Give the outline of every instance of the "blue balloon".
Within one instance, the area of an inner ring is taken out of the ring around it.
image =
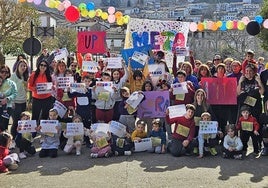
[[[221,31],[226,31],[227,29],[226,25],[226,21],[222,21],[222,26],[220,28]]]
[[[259,15],[258,15],[256,16],[255,17],[255,21],[259,23],[260,24],[262,24],[263,20],[263,17]]]
[[[95,6],[93,2],[89,2],[89,4],[88,2],[86,7],[88,11],[96,9],[95,8]]]

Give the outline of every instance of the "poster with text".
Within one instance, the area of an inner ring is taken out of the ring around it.
[[[37,83],[36,86],[37,94],[48,94],[52,92],[52,84],[53,86],[52,82],[45,82],[43,83]]]
[[[83,123],[67,123],[66,130],[66,136],[75,136],[84,135],[84,127]]]
[[[57,120],[42,120],[40,121],[41,131],[43,133],[57,133],[58,131],[56,127],[57,126],[59,126],[59,121]]]
[[[18,132],[21,133],[36,132],[35,128],[37,127],[36,120],[22,120],[18,121]]]

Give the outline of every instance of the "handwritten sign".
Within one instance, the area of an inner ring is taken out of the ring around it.
[[[72,77],[57,77],[57,82],[58,88],[63,89],[68,88],[66,87],[70,87],[70,84],[74,82],[74,78]]]
[[[113,93],[114,91],[112,87],[113,87],[113,83],[112,82],[108,82],[98,81],[96,83],[96,91],[97,93],[102,92],[109,91],[107,92]]]
[[[144,97],[144,96],[143,94],[136,91],[135,92],[134,91],[126,101],[126,103],[130,105],[132,108],[136,109],[137,107],[140,103]]]
[[[95,123],[91,125],[91,129],[96,133],[101,132],[106,134],[109,130],[109,127],[110,125],[106,123]]]
[[[84,128],[83,123],[67,123],[66,132],[66,136],[75,136],[84,135]]]
[[[37,94],[47,94],[52,92],[52,82],[45,82],[43,83],[37,83],[36,86]]]
[[[168,107],[169,111],[169,118],[173,119],[172,118],[184,116],[186,113],[186,108],[184,104],[180,105],[178,105],[170,106]]]
[[[144,66],[147,62],[148,64],[149,56],[146,54],[138,51],[134,51],[133,55],[132,56],[132,60],[133,60],[139,63]]]
[[[187,84],[186,82],[181,82],[183,83],[175,83],[170,86],[173,88],[173,95],[182,94],[188,93]]]
[[[133,151],[138,152],[146,151],[152,148],[152,139],[150,138],[144,138],[143,140],[142,138],[140,142],[136,141],[134,142],[134,146],[135,150]]]
[[[85,93],[85,83],[71,83],[70,85],[71,93],[76,92],[81,93]]]
[[[93,73],[98,72],[98,63],[93,61],[83,61],[82,64],[82,70],[85,72],[89,72]]]
[[[110,132],[119,137],[124,137],[126,134],[126,126],[120,123],[115,121],[111,121],[110,126],[109,128]]]
[[[67,107],[64,106],[66,105],[64,105],[60,102],[56,100],[54,103],[54,105],[53,109],[56,109],[58,113],[58,115],[62,118],[63,118],[67,111]]]
[[[41,132],[46,133],[57,133],[58,131],[56,128],[56,126],[60,125],[59,124],[58,120],[41,120],[40,123],[41,128]]]
[[[200,121],[199,124],[199,133],[202,134],[210,134],[217,133],[218,129],[218,122],[216,121]]]
[[[69,53],[67,49],[65,48],[61,48],[63,49],[56,50],[54,53],[55,56],[54,59],[55,60],[57,61],[68,57]]]
[[[107,61],[107,69],[118,69],[122,68],[122,57],[115,57],[111,58],[107,58],[105,61]]]
[[[78,45],[77,51],[80,53],[94,53],[92,54],[101,53],[105,53],[106,51],[106,32],[100,31],[96,32],[92,31],[84,31],[82,32],[78,32],[77,39],[78,43],[77,47]]]
[[[176,54],[179,56],[189,56],[189,47],[176,47],[175,50]]]
[[[18,121],[18,127],[19,131],[17,132],[21,133],[36,132],[35,128],[37,127],[36,120],[22,120]]]

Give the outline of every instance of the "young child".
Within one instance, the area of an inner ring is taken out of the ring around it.
[[[36,149],[35,148],[32,144],[33,139],[34,135],[34,133],[18,133],[15,139],[16,145],[19,149],[20,153],[19,152],[19,157],[20,159],[24,159],[27,158],[26,154],[34,155],[36,153]],[[29,120],[31,119],[31,115],[30,112],[26,111],[25,111],[21,113],[20,120]],[[19,132],[20,128],[20,127],[18,127],[17,129]]]
[[[77,156],[81,155],[81,148],[83,140],[84,135],[71,136],[67,136],[66,133],[66,129],[63,133],[63,136],[68,139],[66,144],[64,148],[64,152],[68,153],[69,155],[75,147],[76,150],[76,154]],[[81,123],[82,121],[82,120],[81,116],[77,115],[75,115],[72,119],[73,123]]]
[[[227,134],[224,138],[223,149],[223,158],[229,158],[242,159],[242,153],[243,145],[240,138],[237,135],[236,137],[236,132],[235,125],[231,124],[230,124],[226,126],[226,130]]]
[[[259,153],[258,137],[259,135],[258,131],[260,126],[259,127],[259,122],[258,124],[257,119],[250,114],[250,107],[245,105],[243,105],[240,110],[241,114],[241,116],[238,121],[237,126],[237,130],[241,131],[240,132],[240,136],[243,144],[243,151],[247,151],[248,145],[249,137],[251,137],[253,145],[254,153],[256,155],[260,154]]]
[[[16,164],[20,162],[18,155],[15,153],[9,154],[9,149],[8,149],[11,143],[12,137],[11,135],[5,132],[1,132],[0,135],[0,172],[7,172],[10,170],[15,170],[18,168],[18,164]]]
[[[251,63],[252,64],[257,65],[257,63],[255,59],[254,58],[254,52],[252,50],[248,50],[246,53],[245,59],[242,63],[242,71],[243,75],[245,74],[245,70],[247,66],[247,65]],[[256,71],[255,73],[257,73],[257,68]]]
[[[131,135],[127,132],[125,136],[123,137],[119,137],[114,134],[111,133],[112,138],[112,142],[111,146],[113,154],[116,156],[120,156],[125,155],[127,156],[132,154],[132,151],[134,147],[133,141],[132,143],[131,139]]]
[[[41,147],[41,150],[39,154],[39,157],[42,158],[49,156],[49,157],[53,158],[57,157],[58,147],[60,143],[59,139],[60,131],[60,123],[57,127],[56,125],[57,133],[46,133],[40,132],[40,131],[42,127],[40,126],[37,127],[37,131],[41,134],[41,136],[43,135],[44,142],[43,140]],[[58,118],[58,114],[57,110],[53,109],[50,109],[49,112],[49,120],[57,120]]]
[[[1,116],[4,118],[9,119],[10,116],[9,115],[7,111],[7,105],[6,104],[4,105],[0,104],[0,107],[2,107],[3,111]],[[0,102],[2,98],[3,100],[5,97],[5,93],[1,92],[0,93]],[[0,77],[0,87],[1,87],[3,82],[3,78]]]
[[[93,147],[91,148],[91,152],[90,157],[93,158],[110,157],[112,153],[110,139],[111,141],[111,133],[107,132],[107,133],[100,132],[96,133],[91,130],[89,136],[93,143]]]
[[[203,158],[204,154],[204,146],[206,146],[208,151],[214,156],[217,155],[217,151],[215,147],[218,143],[217,134],[203,134],[199,133],[198,136],[199,150],[199,154],[198,158]],[[205,112],[201,114],[201,121],[211,121],[211,117],[210,113],[206,112]],[[222,134],[222,132],[220,131],[218,131],[218,134]]]
[[[133,142],[138,141],[138,142],[142,140],[140,139],[146,138],[147,136],[147,132],[145,131],[146,123],[142,120],[138,120],[136,124],[136,128],[135,129],[131,135],[131,139]]]
[[[151,137],[153,143],[153,147],[148,151],[150,152],[154,152],[159,154],[162,153],[162,154],[165,153],[166,141],[166,135],[162,128],[160,119],[154,119],[152,122],[152,129],[149,134],[149,137]]]

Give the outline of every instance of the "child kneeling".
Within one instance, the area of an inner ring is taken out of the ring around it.
[[[152,122],[152,129],[149,134],[149,137],[151,137],[153,145],[153,147],[149,150],[147,151],[151,152],[154,152],[159,154],[161,153],[165,153],[166,139],[166,135],[162,128],[160,119],[154,119]]]

